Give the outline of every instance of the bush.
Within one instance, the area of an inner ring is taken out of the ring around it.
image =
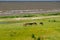
[[[35,38],[35,36],[36,35],[32,34],[32,38]]]
[[[41,40],[39,36],[37,39],[37,40]]]

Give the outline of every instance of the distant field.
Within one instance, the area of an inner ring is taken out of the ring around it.
[[[16,21],[10,20],[12,21],[5,20],[1,21],[0,19],[0,40],[34,40],[35,38],[33,38],[33,34],[32,36],[33,33],[36,38],[37,39],[35,40],[38,40],[39,37],[41,40],[60,40],[60,17],[56,17],[58,18],[51,18],[43,19],[29,20],[22,20]],[[36,25],[32,25],[24,26],[24,23],[29,23],[30,22],[36,22],[38,24]],[[43,22],[43,25],[42,25],[38,23]],[[1,23],[3,22],[9,22],[7,23]],[[55,21],[54,22],[54,20],[55,20]]]
[[[14,14],[12,13],[8,15],[9,14],[3,14],[5,13],[0,14],[0,18],[15,18],[26,17],[36,17],[47,16],[54,16],[58,15],[56,16],[60,15],[60,12],[49,12],[47,13],[20,13]]]
[[[10,10],[20,10],[23,9],[21,10],[28,9],[42,9],[47,10],[56,9],[60,9],[60,2],[0,2],[0,10],[5,10],[3,11]]]

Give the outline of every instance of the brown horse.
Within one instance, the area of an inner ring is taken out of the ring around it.
[[[41,25],[43,25],[43,22],[40,22]]]
[[[38,24],[35,22],[32,23],[25,23],[24,26],[31,25],[35,24],[36,25]]]

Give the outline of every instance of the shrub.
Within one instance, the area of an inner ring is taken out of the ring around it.
[[[41,40],[39,36],[37,39],[37,40]]]
[[[35,38],[35,36],[36,35],[32,34],[32,38]]]
[[[53,22],[56,22],[56,20],[53,20]]]
[[[35,40],[36,40],[36,38],[34,34],[32,34],[32,38]]]

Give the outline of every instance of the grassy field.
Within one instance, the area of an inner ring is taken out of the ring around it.
[[[24,14],[24,12],[22,15],[18,13],[16,14],[11,14],[11,17],[10,15],[6,16],[5,15],[7,14],[0,14],[0,40],[60,40],[60,17],[52,18],[36,19],[34,20],[16,20],[13,18],[21,18],[19,17],[24,18],[26,18],[29,17],[27,18],[32,17],[40,17],[45,16],[43,17],[48,16],[54,16],[52,15],[56,16],[60,16],[60,12],[56,13],[43,13],[39,14],[41,13],[31,14],[33,13],[29,14],[28,13]],[[60,2],[0,2],[0,11],[6,12],[4,11],[9,10],[24,10],[29,9],[27,10],[34,9],[39,9],[40,10],[41,9],[46,10],[59,9],[60,9]],[[28,23],[30,22],[35,22],[38,24],[36,25],[28,25],[26,26],[23,24]],[[42,25],[38,23],[43,22],[43,25]]]
[[[24,20],[14,21],[12,20],[13,21],[6,20],[0,21],[0,40],[40,40],[38,39],[43,40],[60,40],[60,17],[56,17],[58,18],[51,18],[43,19],[29,20]],[[24,26],[24,22],[25,23],[29,22],[27,23],[32,22],[36,22],[38,24],[36,25],[30,25]],[[38,23],[43,22],[43,25],[42,25]],[[55,20],[55,21],[54,22],[54,20]]]

